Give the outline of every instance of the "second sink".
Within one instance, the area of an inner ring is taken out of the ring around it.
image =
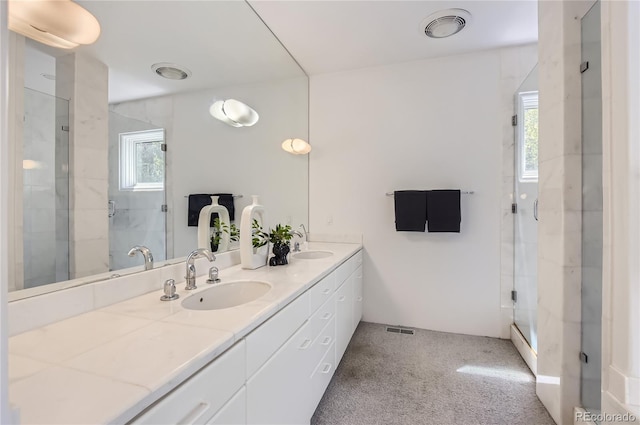
[[[210,288],[185,298],[181,303],[184,308],[194,310],[215,310],[229,308],[244,304],[256,300],[268,292],[272,288],[269,283],[258,281],[236,281],[227,283],[219,284]]]
[[[329,257],[333,255],[333,252],[327,251],[315,250],[317,251],[304,251],[296,253],[293,254],[293,258],[300,259],[320,259]]]

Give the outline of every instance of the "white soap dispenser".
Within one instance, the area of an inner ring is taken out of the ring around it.
[[[257,220],[260,225],[264,227],[266,220],[265,208],[259,204],[259,200],[257,195],[252,195],[252,204],[244,208],[242,213],[240,229],[240,244],[241,266],[244,269],[256,269],[265,266],[267,262],[268,252],[268,243],[262,247],[254,249],[252,241],[253,237],[252,227],[253,219]]]

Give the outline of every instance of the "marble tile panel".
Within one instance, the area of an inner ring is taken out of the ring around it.
[[[12,337],[9,344],[9,352],[42,361],[57,363],[65,361],[102,345],[116,338],[148,325],[153,322],[147,320],[93,311],[81,316],[68,319]]]
[[[8,357],[9,383],[12,384],[19,380],[27,378],[43,370],[52,366],[52,364],[17,355],[9,354]]]
[[[81,314],[93,309],[93,289],[87,285],[54,292],[20,300],[14,301],[8,304],[8,312],[11,319],[8,323],[10,336],[19,334],[41,326]]]
[[[514,247],[513,242],[505,241],[501,241],[501,274],[513,276],[514,272],[514,263],[515,259],[514,254]]]
[[[80,241],[100,239],[107,239],[109,235],[109,223],[108,212],[106,208],[102,209],[90,210],[71,210],[71,222],[73,223],[74,233],[74,239],[76,242]]]
[[[48,233],[55,232],[56,226],[56,216],[55,211],[52,207],[47,209],[31,209],[25,210],[25,216],[28,216],[28,220],[24,220],[29,222],[29,231],[37,233]]]
[[[71,193],[71,207],[76,210],[89,209],[106,209],[108,202],[108,187],[106,179],[83,179],[74,181]]]
[[[108,239],[96,239],[94,240],[73,241],[70,247],[70,267],[74,274],[74,278],[108,271],[109,266],[108,257]]]
[[[21,409],[21,424],[53,424],[52,418],[64,418],[64,424],[111,423],[115,419],[109,415],[113,412],[119,412],[123,410],[123,406],[129,406],[148,395],[149,391],[139,386],[124,383],[95,375],[61,367],[47,368],[41,372],[13,384],[9,396],[10,402]]]
[[[31,192],[28,206],[32,208],[44,209],[55,208],[55,189],[51,186],[35,186],[31,185]]]
[[[112,378],[154,390],[163,386],[205,353],[211,359],[228,348],[233,344],[233,333],[171,323],[162,322],[151,324],[65,362],[66,366],[86,372]],[[169,364],[180,365],[176,368],[164,366]]]
[[[97,149],[89,147],[79,146],[74,147],[74,167],[71,169],[70,176],[75,179],[85,179],[85,178],[101,180],[107,180],[109,177],[107,154],[107,149]]]
[[[602,166],[602,155],[583,155],[582,162],[583,166],[582,179],[582,206],[584,211],[602,211],[603,207]]]

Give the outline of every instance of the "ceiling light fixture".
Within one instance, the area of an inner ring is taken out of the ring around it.
[[[257,112],[247,105],[234,99],[214,101],[209,110],[210,114],[215,118],[233,127],[246,127],[253,126],[259,120],[259,116]]]
[[[191,75],[191,71],[179,65],[171,63],[156,63],[151,66],[152,70],[158,75],[167,79],[176,80],[183,80],[189,78]]]
[[[41,43],[51,46],[66,49],[70,49],[82,44],[92,44],[97,40],[100,34],[100,25],[97,19],[89,12],[81,6],[69,0],[8,0],[8,25],[9,29]]]
[[[449,37],[457,33],[470,24],[471,20],[471,14],[467,11],[463,9],[447,9],[436,12],[430,15],[421,22],[420,31],[430,38],[444,38]]]
[[[297,155],[304,155],[309,153],[312,148],[310,144],[304,140],[296,138],[294,139],[288,139],[283,142],[281,146],[283,150],[292,154]]]

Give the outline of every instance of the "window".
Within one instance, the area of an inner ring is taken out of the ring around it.
[[[154,190],[164,190],[164,174],[165,170],[163,146],[164,144],[164,129],[126,133],[119,134],[120,142],[120,190],[131,190],[136,191],[145,190],[149,191]]]
[[[518,119],[522,121],[518,123],[518,148],[519,152],[518,159],[519,177],[521,181],[538,181],[538,91],[535,92],[525,92],[519,94],[519,108]]]

